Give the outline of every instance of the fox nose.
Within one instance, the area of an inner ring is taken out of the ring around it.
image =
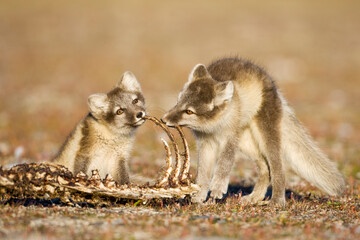
[[[143,112],[139,112],[136,114],[136,118],[141,118],[145,116],[145,113]]]

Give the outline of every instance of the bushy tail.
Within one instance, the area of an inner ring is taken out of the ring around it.
[[[282,147],[283,153],[285,160],[285,164],[289,165],[297,174],[321,190],[332,196],[340,196],[344,193],[345,187],[344,179],[334,163],[329,160],[321,151],[314,142],[305,129],[295,117],[290,108],[285,112],[282,124],[282,131],[283,135],[282,142],[283,142]]]

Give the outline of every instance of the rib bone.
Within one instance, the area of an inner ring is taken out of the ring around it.
[[[181,165],[180,162],[180,157],[178,145],[176,144],[174,136],[170,131],[168,127],[158,119],[155,117],[149,116],[145,116],[144,119],[153,121],[156,125],[160,126],[167,134],[172,143],[174,149],[175,155],[175,169],[173,172],[173,176],[171,179],[171,185],[174,186],[178,186],[179,182],[179,177]]]
[[[181,127],[180,126],[176,126],[177,131],[178,131],[181,138],[183,142],[184,148],[184,152],[183,157],[184,155],[183,169],[182,173],[180,177],[180,182],[186,184],[186,185],[190,184],[191,181],[189,173],[190,167],[190,160],[189,151],[189,147],[184,134]]]
[[[167,142],[163,139],[161,138],[162,141],[165,149],[166,151],[166,158],[167,168],[163,176],[158,182],[156,185],[157,186],[163,186],[167,183],[169,183],[169,178],[173,170],[172,165],[172,161],[171,152]]]
[[[85,174],[81,172],[74,176],[66,167],[52,163],[33,163],[16,165],[10,169],[3,169],[0,165],[0,200],[14,198],[60,198],[64,203],[69,204],[73,202],[88,202],[92,204],[101,204],[105,201],[113,202],[113,198],[118,199],[137,199],[172,198],[182,198],[193,194],[199,191],[199,186],[191,183],[189,172],[190,165],[189,148],[183,132],[180,126],[175,126],[182,140],[184,147],[184,152],[181,156],[185,160],[181,163],[178,145],[176,144],[174,136],[166,125],[154,117],[146,116],[144,119],[150,120],[163,129],[167,134],[173,146],[175,155],[175,167],[173,166],[171,152],[169,145],[163,138],[162,140],[166,153],[166,169],[162,177],[160,177],[156,185],[152,186],[123,185],[119,186],[109,174],[103,181],[96,170],[92,171],[92,175],[89,177]]]

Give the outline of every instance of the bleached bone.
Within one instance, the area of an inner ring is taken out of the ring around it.
[[[155,117],[149,116],[145,116],[144,119],[153,121],[156,125],[160,126],[167,134],[169,138],[172,143],[174,149],[175,155],[175,168],[173,171],[171,181],[171,185],[174,186],[178,186],[179,184],[179,177],[181,165],[180,162],[180,157],[178,145],[176,144],[174,136],[171,132],[167,125],[165,124]]]
[[[178,131],[181,138],[183,142],[184,148],[184,152],[183,157],[184,155],[183,169],[182,173],[180,177],[180,181],[181,183],[185,183],[186,185],[190,184],[191,181],[191,177],[189,173],[190,167],[190,162],[189,147],[184,134],[181,127],[180,126],[176,126],[177,131]]]
[[[172,165],[172,161],[171,152],[167,142],[163,139],[161,137],[161,141],[163,142],[164,147],[166,151],[166,163],[167,165],[166,170],[163,176],[158,182],[156,185],[157,186],[163,186],[167,183],[169,183],[169,177],[170,177],[173,170]]]
[[[102,181],[97,170],[93,170],[90,179],[85,173],[81,172],[74,176],[66,167],[52,163],[34,163],[17,165],[9,169],[3,169],[0,165],[0,200],[4,200],[12,198],[34,198],[43,199],[60,198],[65,203],[70,204],[74,202],[87,202],[93,204],[102,204],[106,201],[112,203],[116,199],[139,199],[144,200],[158,198],[182,198],[193,194],[200,189],[198,185],[191,183],[189,171],[190,165],[190,158],[188,145],[181,127],[176,126],[184,146],[184,153],[180,155],[185,159],[181,165],[179,150],[174,137],[169,128],[158,119],[154,117],[147,116],[145,119],[150,120],[163,129],[167,134],[173,146],[175,155],[175,169],[173,166],[171,152],[169,145],[163,138],[162,140],[166,154],[166,170],[154,186],[118,185],[114,180],[111,175],[107,175]]]

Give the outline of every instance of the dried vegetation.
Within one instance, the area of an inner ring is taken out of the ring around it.
[[[334,1],[190,1],[94,1],[75,0],[70,2],[39,0],[27,1],[13,0],[0,3],[0,165],[48,160],[53,156],[75,124],[86,114],[86,98],[91,94],[108,90],[127,69],[134,72],[141,84],[147,101],[149,115],[160,116],[176,102],[176,97],[193,66],[198,63],[207,63],[217,57],[237,55],[250,58],[267,69],[275,79],[299,118],[331,159],[337,163],[348,184],[345,195],[341,198],[330,198],[303,182],[289,179],[287,208],[275,209],[264,206],[246,206],[239,204],[240,192],[247,195],[251,190],[251,182],[243,180],[256,178],[256,172],[252,163],[238,159],[231,176],[230,196],[223,202],[194,205],[185,200],[143,201],[131,200],[113,203],[104,207],[87,204],[80,204],[69,207],[59,199],[37,201],[32,199],[16,199],[0,205],[0,238],[15,239],[65,239],[74,238],[95,239],[208,238],[212,237],[250,239],[360,239],[359,209],[360,199],[360,80],[360,30],[360,2],[356,0]],[[158,139],[167,136],[152,124],[146,123],[138,131],[130,165],[131,171],[149,177],[159,176],[159,171],[164,165],[163,149]],[[194,140],[185,128],[192,160],[196,159]],[[195,173],[196,162],[192,162],[190,173]]]

